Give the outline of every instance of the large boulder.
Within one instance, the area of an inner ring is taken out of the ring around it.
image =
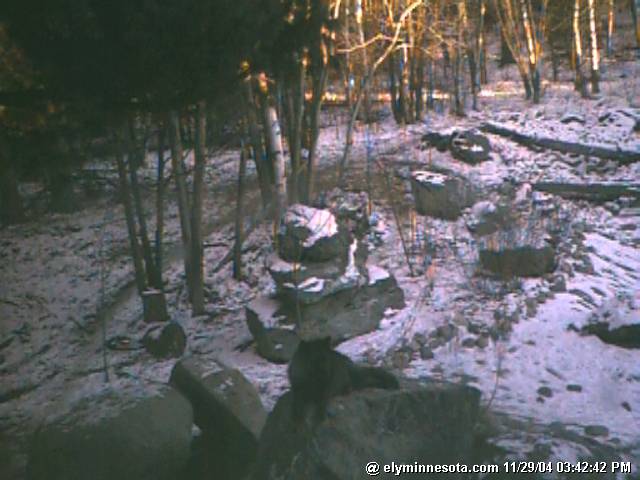
[[[278,236],[278,248],[279,256],[284,260],[292,262],[315,262],[333,259],[344,253],[348,247],[348,235],[339,228],[335,217],[331,211],[323,209],[317,209],[300,204],[295,204],[288,209],[283,217]]]
[[[467,228],[475,235],[482,236],[488,235],[509,227],[513,222],[513,216],[509,208],[504,205],[498,204],[486,200],[475,203],[471,209],[470,215],[466,219]]]
[[[308,293],[301,289],[297,301],[291,301],[293,293],[278,298],[258,297],[246,306],[246,317],[250,332],[256,341],[257,351],[263,358],[276,363],[285,363],[289,362],[301,338],[310,339],[332,337],[333,345],[377,329],[387,308],[398,309],[404,308],[404,293],[393,276],[387,271],[375,265],[366,266],[366,275],[357,275],[352,287],[337,289],[325,295],[318,295],[313,289],[321,290],[321,279],[313,279],[302,285],[298,285],[299,289],[309,288]],[[318,285],[312,285],[317,280]]]
[[[211,368],[207,368],[191,357],[177,363],[172,371],[170,383],[191,401],[194,411],[194,421],[203,433],[197,442],[207,446],[205,454],[199,456],[197,469],[201,471],[211,470],[228,473],[226,478],[240,478],[246,471],[248,465],[254,461],[257,450],[258,440],[267,416],[256,389],[238,370],[228,368],[220,364],[213,364]]]
[[[157,358],[173,358],[182,356],[185,350],[187,342],[186,334],[182,326],[177,322],[172,321],[165,324],[159,324],[149,327],[142,338],[141,343],[150,354]]]
[[[491,149],[489,141],[487,137],[471,130],[465,131],[457,131],[452,134],[450,142],[450,149],[453,157],[459,160],[472,165],[488,160]]]
[[[145,396],[138,396],[141,392],[131,395],[121,388],[110,387],[90,397],[86,397],[70,406],[66,404],[61,406],[61,410],[33,435],[29,443],[28,450],[27,479],[32,480],[153,480],[178,478],[184,473],[190,454],[193,418],[192,406],[179,392],[169,387],[163,387],[152,393],[145,391]]]
[[[556,266],[555,251],[546,232],[537,230],[534,225],[530,228],[515,228],[505,231],[499,231],[493,234],[482,237],[478,243],[479,247],[479,257],[482,268],[489,273],[505,278],[517,277],[538,277],[553,272]]]
[[[428,171],[414,171],[411,175],[411,183],[416,209],[419,214],[449,220],[454,220],[459,217],[463,209],[473,204],[475,196],[471,187],[464,179],[445,174]]]
[[[285,307],[285,311],[295,319],[299,314],[298,334],[301,338],[310,339],[315,339],[329,336],[336,343],[370,332],[377,329],[387,308],[398,309],[404,308],[404,293],[397,283],[393,275],[381,268],[371,264],[367,269],[366,283],[362,284],[357,288],[351,289],[341,289],[316,301],[300,301],[297,306],[289,303]]]
[[[415,382],[407,382],[398,390],[369,389],[331,399],[328,405],[326,418],[317,426],[297,425],[292,417],[292,396],[290,392],[282,396],[269,416],[261,437],[258,455],[252,476],[252,480],[273,480],[320,479],[347,480],[364,478],[366,464],[374,460],[381,465],[395,463],[413,464],[417,460],[425,464],[444,464],[471,463],[474,424],[478,414],[480,392],[472,387],[429,384],[422,385]],[[379,478],[398,478],[392,473],[381,473]],[[464,477],[448,474],[440,478],[454,479]],[[419,478],[406,474],[410,478]]]

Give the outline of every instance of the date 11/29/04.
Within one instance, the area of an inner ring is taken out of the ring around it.
[[[613,461],[609,462],[601,461],[555,462],[547,461],[549,462],[517,461],[511,461],[503,464],[506,473],[603,473],[631,473],[631,466],[630,462]]]

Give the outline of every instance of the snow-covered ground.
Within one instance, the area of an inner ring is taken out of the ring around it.
[[[559,422],[582,433],[586,426],[605,426],[608,434],[598,439],[617,447],[640,465],[640,351],[605,344],[594,336],[581,336],[570,328],[583,326],[594,309],[615,297],[624,296],[636,310],[640,310],[640,211],[618,205],[617,210],[583,202],[561,201],[583,233],[566,241],[566,252],[559,254],[560,264],[591,264],[593,268],[572,268],[573,275],[566,275],[566,292],[551,292],[549,279],[526,279],[511,287],[475,275],[475,243],[462,218],[455,223],[418,217],[416,230],[430,240],[431,267],[415,278],[409,275],[389,201],[407,202],[405,186],[401,181],[397,198],[384,194],[384,187],[374,188],[374,207],[389,228],[383,244],[372,250],[370,262],[391,270],[405,292],[407,308],[387,315],[379,330],[344,343],[338,348],[356,359],[385,364],[411,377],[431,377],[471,383],[481,388],[486,406],[544,424]],[[25,438],[51,413],[104,385],[101,326],[95,315],[100,307],[106,314],[106,338],[122,335],[140,339],[144,331],[139,300],[135,294],[122,207],[107,197],[71,215],[52,214],[29,224],[0,229],[0,444],[5,444],[11,473],[18,476],[24,461]],[[640,65],[632,62],[609,66],[603,74],[602,94],[597,100],[581,100],[568,83],[547,84],[542,104],[533,107],[513,91],[517,75],[494,84],[480,98],[480,112],[470,112],[466,118],[432,115],[423,124],[400,128],[388,117],[376,126],[357,130],[351,157],[350,184],[364,189],[365,153],[393,168],[429,164],[459,172],[488,190],[508,178],[517,183],[551,180],[640,182],[640,162],[624,166],[604,164],[547,151],[537,153],[496,135],[489,135],[493,150],[490,160],[474,167],[453,160],[449,154],[420,149],[420,137],[425,131],[457,127],[475,127],[490,119],[549,136],[640,151],[640,138],[627,114],[620,114],[614,122],[598,122],[603,114],[621,110],[637,115],[640,108]],[[272,364],[258,357],[252,346],[243,348],[251,338],[244,320],[244,306],[251,298],[274,289],[264,261],[272,251],[269,224],[260,225],[247,240],[244,283],[231,280],[231,265],[213,271],[233,243],[232,215],[238,152],[228,151],[216,156],[207,171],[205,274],[208,315],[192,318],[185,298],[180,247],[168,248],[166,262],[167,298],[172,317],[184,326],[188,334],[188,352],[204,363],[220,360],[241,370],[257,387],[268,409],[288,386],[285,366]],[[107,352],[111,382],[143,391],[167,381],[174,361],[156,361],[142,350]],[[318,154],[325,184],[330,184],[343,147],[344,123],[322,129]],[[429,347],[434,356],[420,355],[420,339],[449,323],[457,326],[451,338]],[[166,218],[166,244],[179,245],[179,225],[176,204],[169,202]],[[509,320],[508,335],[486,337],[506,316]],[[585,124],[559,121],[568,113],[579,115]],[[409,215],[402,214],[405,236],[409,230]],[[418,261],[426,254],[419,247],[415,256]],[[382,181],[374,166],[374,184]]]

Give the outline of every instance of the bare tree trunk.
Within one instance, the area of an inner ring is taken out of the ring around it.
[[[199,101],[197,105],[194,141],[195,142],[194,157],[195,161],[193,179],[193,196],[191,216],[191,260],[192,286],[191,299],[193,315],[201,315],[205,312],[204,301],[204,277],[203,254],[202,223],[202,209],[204,189],[204,173],[206,158],[206,105],[204,101]]]
[[[360,45],[365,45],[365,36],[363,24],[363,0],[356,0],[356,12],[355,10],[356,23],[358,30],[358,34]],[[364,96],[364,115],[365,123],[369,123],[371,121],[370,102],[370,94],[368,90],[363,92]],[[361,48],[362,56],[362,62],[363,72],[369,72],[369,62],[368,53],[366,48]]]
[[[162,247],[164,231],[164,209],[165,181],[164,177],[165,161],[164,153],[165,147],[165,125],[161,125],[158,134],[157,157],[157,172],[156,195],[156,220],[155,243],[155,261],[158,271],[162,273],[163,261]]]
[[[233,277],[237,280],[242,280],[242,255],[243,233],[244,211],[244,191],[245,189],[244,182],[246,170],[246,152],[244,140],[241,140],[241,147],[238,180],[236,205],[235,228],[234,254],[233,261]]]
[[[607,23],[607,35],[606,50],[608,58],[613,56],[613,38],[615,19],[615,4],[614,0],[608,0]]]
[[[305,97],[305,68],[302,58],[297,58],[296,74],[294,78],[294,85],[290,88],[289,97],[291,104],[289,120],[290,128],[289,146],[291,161],[291,173],[289,195],[290,203],[297,203],[299,196],[299,182],[301,158],[302,132]]]
[[[328,68],[324,64],[319,74],[315,74],[313,82],[313,95],[310,114],[310,142],[307,169],[306,201],[309,202],[313,201],[315,182],[315,162],[317,151],[317,146],[319,135],[319,127],[323,96],[326,85],[328,74]]]
[[[592,93],[599,93],[599,55],[597,38],[596,15],[596,11],[595,0],[588,0],[589,19],[590,37],[590,50],[591,54],[590,58],[591,62],[591,87]]]
[[[461,86],[462,78],[462,46],[464,43],[464,34],[466,13],[465,0],[459,0],[456,22],[457,35],[454,49],[455,53],[453,84],[454,113],[458,116],[465,116],[464,105],[462,99],[462,90]]]
[[[640,49],[640,0],[629,0],[629,4],[631,12],[634,29],[635,33],[636,41],[636,48]]]
[[[129,166],[130,190],[132,194],[134,207],[139,229],[139,234],[148,285],[161,289],[162,283],[160,272],[157,271],[149,238],[146,222],[146,216],[143,203],[140,194],[140,189],[137,176],[137,168],[143,164],[144,152],[144,145],[137,144],[133,119],[129,119]]]
[[[19,223],[25,220],[25,215],[23,201],[19,191],[18,180],[13,167],[10,163],[3,145],[0,144],[0,222],[7,224],[12,224]]]
[[[264,157],[264,151],[256,113],[256,106],[253,91],[253,79],[249,75],[245,80],[244,85],[245,91],[246,111],[247,121],[250,139],[253,152],[253,156],[256,167],[263,205],[266,207],[272,202],[272,192],[271,185],[273,180],[271,170],[268,163]]]
[[[132,258],[134,263],[134,269],[136,285],[139,295],[142,295],[146,288],[145,273],[140,246],[138,241],[130,189],[127,177],[127,169],[125,159],[124,137],[127,133],[125,129],[119,141],[120,145],[120,152],[116,155],[116,159],[120,188],[120,192],[123,203],[128,234]]]
[[[191,283],[193,278],[192,270],[191,239],[191,221],[189,213],[190,212],[184,167],[183,162],[183,149],[180,124],[177,112],[171,112],[169,116],[169,129],[171,148],[171,157],[172,169],[176,187],[179,213],[181,230],[182,242],[184,250],[184,264],[189,300],[192,301],[192,291],[193,287]]]
[[[538,56],[538,42],[536,30],[534,24],[534,19],[532,16],[532,9],[529,0],[521,0],[521,6],[526,43],[528,55],[528,62],[529,69],[528,76],[531,83],[531,87],[533,96],[533,103],[540,103],[540,79],[538,67],[539,60]]]
[[[479,61],[480,75],[480,82],[483,86],[488,83],[487,67],[486,56],[487,56],[485,34],[485,25],[486,5],[485,0],[479,0],[480,4],[480,13],[478,39],[479,46],[478,47]]]
[[[575,87],[584,99],[588,96],[585,79],[582,71],[583,57],[582,43],[580,26],[580,22],[581,0],[574,0],[573,25],[574,54],[575,70]]]

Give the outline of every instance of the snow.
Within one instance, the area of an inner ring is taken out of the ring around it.
[[[337,349],[357,360],[384,365],[412,377],[465,381],[482,389],[485,407],[495,393],[490,407],[545,426],[557,421],[582,435],[585,425],[604,425],[610,433],[603,441],[640,463],[640,351],[608,345],[593,336],[581,336],[570,328],[585,326],[594,311],[622,293],[635,299],[633,315],[640,309],[640,210],[624,201],[615,202],[620,213],[585,202],[561,201],[572,227],[587,226],[575,239],[563,239],[557,272],[565,277],[567,292],[550,292],[550,279],[527,279],[510,285],[474,275],[477,243],[466,228],[464,218],[452,223],[418,216],[416,229],[422,236],[407,240],[416,260],[430,259],[417,277],[410,276],[389,200],[391,192],[377,192],[372,201],[383,245],[369,247],[369,283],[385,279],[391,271],[405,294],[407,308],[388,312],[377,331],[343,342]],[[98,309],[105,313],[107,339],[118,334],[140,339],[147,326],[140,321],[142,310],[133,281],[123,209],[108,199],[95,201],[72,215],[49,214],[35,222],[0,230],[0,385],[0,430],[11,440],[10,449],[24,464],[24,440],[46,417],[63,413],[91,395],[116,388],[142,397],[167,383],[174,361],[155,361],[142,350],[107,353],[109,384],[104,379]],[[348,174],[354,177],[364,171],[367,137],[374,156],[391,169],[409,164],[429,178],[445,178],[424,169],[432,166],[466,176],[487,192],[508,181],[518,184],[550,180],[627,182],[640,180],[640,164],[606,165],[554,152],[534,152],[501,137],[489,135],[493,151],[489,161],[473,166],[454,160],[448,153],[420,150],[420,136],[428,129],[443,132],[475,127],[484,121],[493,121],[543,136],[640,152],[638,134],[631,131],[638,113],[636,61],[625,80],[613,66],[603,76],[603,97],[597,101],[580,99],[568,84],[547,84],[543,104],[534,108],[522,101],[517,80],[497,81],[480,94],[480,112],[472,112],[465,118],[431,115],[428,125],[412,125],[400,131],[391,118],[356,132]],[[233,212],[238,151],[225,151],[216,156],[205,173],[209,190],[205,204],[205,247],[206,316],[191,317],[184,287],[177,207],[169,201],[166,213],[166,295],[172,318],[182,323],[188,334],[188,353],[205,366],[220,362],[240,370],[257,388],[268,410],[288,387],[285,367],[261,359],[252,348],[239,348],[251,340],[243,308],[255,298],[273,293],[275,287],[265,267],[272,252],[272,225],[264,222],[247,238],[243,283],[231,279],[231,265],[213,271],[233,243]],[[458,327],[454,339],[432,348],[435,357],[424,361],[414,350],[405,365],[394,365],[393,355],[422,335],[428,338],[437,328],[452,323]],[[343,151],[343,127],[337,134],[332,123],[320,133],[319,169],[331,167]],[[498,327],[500,316],[515,317],[509,333],[490,340],[485,348],[461,346],[475,326],[487,332]],[[334,217],[324,212],[311,217],[313,233],[305,246],[338,232]],[[585,125],[559,121],[567,111],[584,117]],[[401,208],[401,221],[408,237],[408,208]],[[536,392],[542,385],[551,388],[553,396],[543,398]],[[283,261],[270,267],[288,272],[295,267]],[[617,112],[611,122],[597,120],[608,112]],[[153,179],[152,162],[140,178]],[[526,303],[536,303],[536,310],[527,315]],[[569,384],[582,386],[581,393],[567,390]],[[255,167],[248,164],[249,180],[255,179]],[[304,288],[321,289],[315,278]],[[255,190],[245,203],[258,204]],[[547,197],[534,192],[533,201],[545,201]],[[593,273],[579,267],[589,260]],[[563,455],[563,445],[556,445],[557,455]]]

